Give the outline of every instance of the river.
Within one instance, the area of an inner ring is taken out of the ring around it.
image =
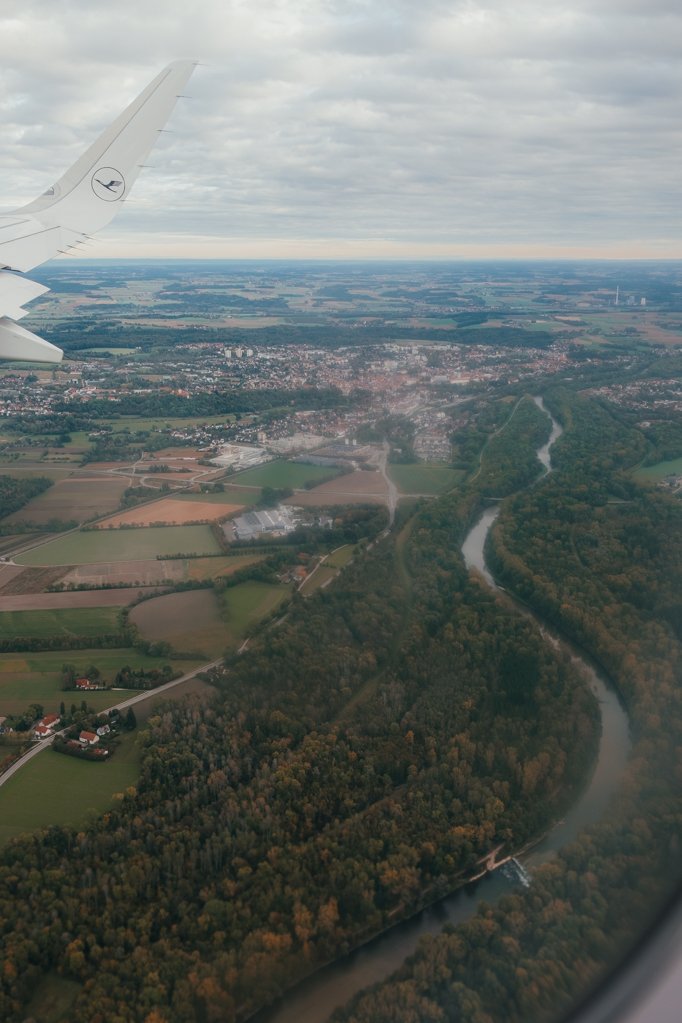
[[[357,992],[388,977],[413,953],[420,937],[438,932],[447,923],[461,923],[473,915],[480,901],[493,902],[503,894],[522,884],[532,883],[532,870],[577,836],[580,830],[599,819],[619,784],[630,750],[628,719],[615,693],[595,667],[569,643],[526,607],[505,594],[518,611],[536,622],[547,642],[567,652],[576,667],[586,676],[599,704],[601,716],[601,737],[594,770],[588,783],[564,818],[553,826],[543,839],[517,860],[460,889],[414,917],[397,925],[343,958],[318,971],[285,994],[281,1000],[255,1017],[258,1023],[324,1023],[335,1009],[343,1005]],[[467,567],[480,573],[491,588],[499,592],[485,559],[485,542],[500,509],[496,504],[485,511],[465,539],[461,549]],[[549,413],[539,396],[534,401],[552,420],[550,439],[536,452],[544,470],[537,482],[552,471],[550,448],[562,433],[562,428]]]

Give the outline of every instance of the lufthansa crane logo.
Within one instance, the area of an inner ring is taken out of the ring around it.
[[[91,180],[91,184],[93,191],[97,197],[105,201],[111,202],[119,200],[123,197],[125,190],[125,182],[124,175],[116,169],[111,167],[101,167],[94,172]]]

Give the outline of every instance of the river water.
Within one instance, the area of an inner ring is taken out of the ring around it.
[[[582,829],[600,818],[620,782],[630,750],[628,719],[615,693],[593,665],[535,614],[506,594],[520,612],[535,621],[547,642],[568,653],[577,669],[583,673],[598,701],[601,714],[601,739],[592,778],[563,819],[555,824],[541,841],[519,859],[466,886],[410,919],[397,925],[345,957],[322,969],[293,988],[275,1005],[257,1015],[257,1023],[325,1023],[331,1013],[359,991],[388,977],[414,951],[420,936],[439,932],[444,925],[461,923],[473,915],[480,901],[492,902],[519,885],[532,883],[532,870],[577,836]],[[485,511],[465,539],[461,550],[467,567],[480,573],[491,588],[500,592],[485,561],[484,547],[489,532],[499,513],[499,506],[492,506]],[[545,407],[540,397],[534,401],[552,420],[551,438],[536,453],[545,470],[540,479],[552,470],[550,448],[563,431]]]

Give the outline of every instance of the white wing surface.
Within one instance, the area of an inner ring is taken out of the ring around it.
[[[195,66],[192,61],[179,61],[169,64],[64,175],[41,196],[29,204],[9,214],[0,215],[0,358],[58,362],[63,354],[60,349],[17,325],[16,321],[26,314],[24,304],[50,290],[20,275],[63,252],[72,250],[111,221],[126,197]]]

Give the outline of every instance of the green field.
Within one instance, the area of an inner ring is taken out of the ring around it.
[[[338,574],[338,569],[324,563],[313,572],[305,581],[302,586],[300,591],[302,595],[306,597],[324,586],[328,585]]]
[[[43,638],[50,636],[95,636],[104,633],[114,633],[120,631],[119,616],[119,609],[115,607],[91,607],[93,608],[40,610],[30,611],[3,611],[0,615],[0,639],[4,640],[19,636]]]
[[[170,429],[179,429],[201,425],[217,425],[234,421],[234,416],[230,414],[213,416],[180,418],[165,418],[161,417],[147,418],[132,416],[123,416],[118,419],[106,419],[98,421],[98,426],[111,428],[115,433],[128,430],[132,433],[140,431],[148,431]]]
[[[199,559],[193,559],[186,562],[187,567],[186,578],[193,580],[205,579],[228,575],[246,566],[261,561],[265,558],[265,554],[250,553],[241,555]]]
[[[388,466],[389,475],[402,494],[440,495],[453,487],[460,481],[464,474],[463,470],[456,470],[446,466],[417,463],[415,464],[392,464]]]
[[[79,704],[84,697],[89,707],[98,711],[114,705],[126,698],[123,691],[97,691],[83,694],[75,690],[61,691],[61,670],[64,663],[72,663],[80,674],[94,664],[99,670],[105,682],[110,683],[119,669],[125,665],[135,668],[157,668],[169,663],[176,671],[184,673],[197,665],[199,661],[176,661],[171,658],[151,657],[132,648],[96,649],[0,654],[0,715],[21,713],[33,702],[41,703],[46,713],[58,712],[61,700],[69,707],[73,703]]]
[[[325,562],[327,566],[339,569],[345,566],[354,556],[356,548],[354,544],[348,544],[333,551],[327,558]]]
[[[246,582],[226,590],[223,595],[223,604],[226,610],[226,624],[233,643],[242,639],[247,628],[264,617],[277,607],[290,593],[290,587],[285,585],[274,585],[258,582]]]
[[[220,549],[209,527],[204,525],[190,526],[157,527],[117,530],[97,530],[71,533],[47,544],[31,550],[17,557],[17,563],[34,566],[71,565],[152,559],[159,555],[165,555],[186,553],[205,554],[219,553]]]
[[[284,487],[301,488],[307,483],[318,483],[333,478],[336,474],[335,470],[330,467],[319,466],[294,463],[282,460],[277,460],[254,468],[245,470],[229,478],[237,485],[284,488]]]
[[[247,629],[271,612],[290,592],[289,586],[255,582],[246,582],[227,589],[219,600],[212,590],[183,591],[162,595],[140,604],[131,612],[131,619],[145,640],[169,642],[176,651],[201,651],[207,659],[219,656],[227,649],[236,646],[243,639]]]
[[[19,834],[58,824],[81,825],[90,817],[103,811],[113,804],[115,794],[124,792],[127,787],[134,785],[138,777],[140,757],[137,745],[137,732],[123,735],[119,748],[109,761],[102,763],[87,762],[46,750],[32,759],[0,789],[0,847]]]
[[[634,473],[634,478],[650,482],[658,482],[668,475],[682,475],[682,457],[669,461],[663,461],[650,466],[638,468]]]
[[[27,465],[28,459],[22,457],[22,464],[18,465],[14,460],[5,462],[0,455],[0,474],[19,479],[43,476],[55,482],[69,477],[73,471],[73,465],[61,467],[37,461]]]
[[[248,488],[225,484],[225,492],[197,493],[173,494],[173,499],[194,502],[208,502],[218,504],[232,504],[249,505],[257,503],[261,496],[261,489],[257,487]]]

